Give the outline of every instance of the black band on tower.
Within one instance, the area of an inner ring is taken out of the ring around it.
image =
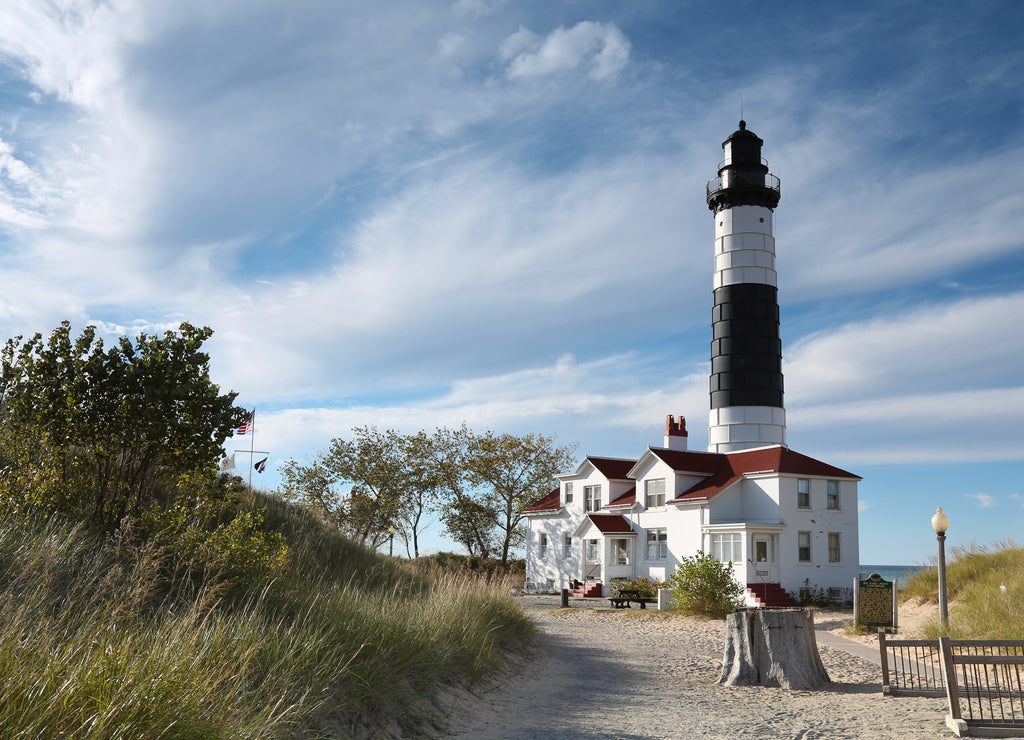
[[[735,406],[756,406],[783,407],[783,378],[781,370],[781,341],[779,337],[779,313],[776,287],[758,283],[745,283],[721,287],[714,291],[711,391],[711,409]]]

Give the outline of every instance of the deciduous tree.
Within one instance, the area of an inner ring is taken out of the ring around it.
[[[39,507],[83,517],[102,527],[111,527],[126,516],[137,516],[151,508],[166,506],[178,496],[180,479],[195,471],[213,471],[226,438],[245,415],[244,409],[234,406],[235,393],[222,394],[209,377],[209,356],[200,349],[213,330],[185,323],[161,336],[140,334],[133,340],[125,336],[107,349],[91,325],[73,341],[69,322],[64,322],[45,340],[39,333],[23,344],[21,336],[7,341],[0,354],[0,501],[5,507]]]

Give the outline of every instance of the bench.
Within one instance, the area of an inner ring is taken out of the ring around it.
[[[646,609],[646,604],[651,603],[656,601],[656,599],[639,596],[639,591],[633,590],[619,590],[618,596],[607,597],[611,603],[613,608],[631,608],[630,602],[638,603],[641,609]]]

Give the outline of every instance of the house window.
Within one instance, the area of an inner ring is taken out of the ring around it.
[[[564,557],[567,558],[571,557],[572,549],[572,537],[570,533],[566,532],[564,535]]]
[[[647,554],[646,556],[648,560],[667,560],[667,528],[655,528],[646,530],[647,542]]]
[[[548,541],[547,534],[541,533],[540,536],[540,558],[545,558],[547,553]]]
[[[735,563],[742,562],[742,536],[738,533],[730,533],[726,534],[711,534],[712,555],[722,562],[726,562]]]
[[[612,547],[613,561],[614,565],[629,565],[629,539],[614,539],[611,541]]]
[[[666,499],[665,490],[665,479],[649,480],[645,481],[645,505],[647,509],[660,508],[664,508]]]
[[[586,540],[586,558],[588,563],[596,563],[600,562],[599,553],[599,540],[596,539]]]
[[[839,482],[831,480],[827,482],[827,508],[831,510],[840,510],[839,487]]]
[[[798,508],[805,509],[811,508],[810,497],[810,481],[807,479],[798,479],[797,484],[797,489],[798,497],[797,502]]]
[[[573,502],[573,482],[565,482],[565,504],[567,505]]]
[[[800,531],[798,534],[798,558],[800,562],[811,562],[811,533],[808,531]]]
[[[837,563],[841,562],[840,532],[828,532],[828,541],[829,563]]]
[[[585,500],[585,511],[590,512],[600,510],[602,505],[601,500],[601,485],[596,485],[594,486],[587,486],[584,488]]]

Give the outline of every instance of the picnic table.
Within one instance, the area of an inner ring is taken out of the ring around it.
[[[639,604],[641,609],[646,609],[646,603],[653,602],[655,599],[640,596],[640,591],[636,589],[618,589],[618,594],[607,598],[614,608],[631,608],[630,602],[635,602]]]

